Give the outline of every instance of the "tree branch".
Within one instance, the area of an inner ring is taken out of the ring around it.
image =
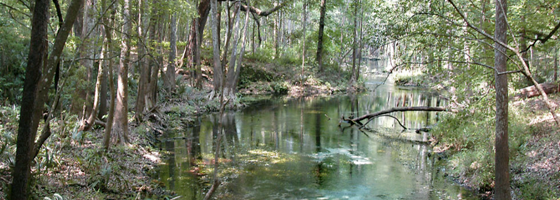
[[[380,111],[374,113],[363,115],[363,116],[352,119],[343,117],[342,119],[347,122],[353,125],[354,124],[362,124],[360,121],[367,119],[376,118],[374,117],[382,116],[389,113],[396,112],[417,111],[434,111],[438,112],[445,111],[450,111],[449,109],[441,107],[434,107],[421,106],[417,107],[398,107]]]
[[[532,44],[530,45],[525,49],[520,52],[522,53],[527,52],[531,47],[535,46],[538,41],[539,41],[543,44],[547,41],[554,36],[554,35],[560,28],[560,23],[558,23],[554,28],[546,37],[542,38],[538,37],[535,39],[534,40]]]
[[[258,15],[259,16],[263,16],[265,17],[271,14],[285,6],[288,3],[292,1],[286,1],[268,10],[261,10],[261,9],[250,6],[245,5],[241,5],[241,11],[247,11],[248,8],[250,12]],[[220,1],[232,1],[230,0],[217,0]]]

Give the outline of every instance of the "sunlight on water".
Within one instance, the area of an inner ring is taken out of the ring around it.
[[[438,159],[432,153],[431,148],[422,142],[427,140],[428,134],[416,134],[413,130],[435,124],[439,116],[434,113],[419,112],[397,113],[392,114],[410,130],[404,132],[395,119],[387,117],[377,118],[367,125],[372,131],[364,132],[344,124],[338,127],[340,116],[357,116],[399,106],[437,106],[445,103],[435,95],[418,90],[400,90],[390,85],[383,85],[372,91],[355,96],[344,96],[317,98],[293,99],[280,98],[267,100],[239,112],[228,112],[223,119],[224,135],[221,142],[219,178],[222,183],[214,197],[221,199],[475,199],[471,194],[443,177],[444,173],[436,166]],[[197,118],[195,124],[180,131],[169,132],[167,137],[184,137],[189,139],[168,141],[161,144],[163,149],[171,153],[159,171],[159,180],[169,189],[174,191],[184,199],[201,199],[210,187],[214,163],[214,145],[217,129],[217,115],[211,114]],[[374,73],[371,83],[381,82],[382,74]]]

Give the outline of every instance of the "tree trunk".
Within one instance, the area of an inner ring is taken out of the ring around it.
[[[245,51],[247,35],[247,32],[249,20],[249,14],[250,16],[249,10],[247,10],[246,15],[244,26],[242,30],[243,30],[242,42],[240,52],[239,52],[237,64],[235,68],[235,73],[231,81],[233,87],[230,88],[230,91],[234,93],[234,96],[237,91],[237,84],[239,79],[240,73],[242,66],[242,62]],[[249,5],[250,1],[248,0],[247,1],[247,5]]]
[[[323,46],[324,28],[325,24],[326,6],[326,0],[321,0],[320,8],[320,12],[319,29],[318,36],[317,49],[316,60],[318,64],[319,68],[319,72],[323,72],[323,60],[322,62],[323,54]]]
[[[83,19],[81,35],[82,45],[81,43],[80,53],[83,58],[84,59],[80,59],[80,65],[85,68],[86,72],[86,79],[85,83],[87,88],[90,88],[92,77],[94,53],[93,42],[92,36],[96,35],[93,32],[95,24],[94,23],[93,11],[95,5],[93,0],[86,0],[83,6]],[[79,92],[80,94],[80,98],[83,98],[82,119],[86,118],[90,115],[91,109],[89,98],[90,100],[90,93],[89,89],[86,89]]]
[[[45,58],[48,50],[47,34],[49,15],[49,0],[36,0],[33,12],[30,46],[27,65],[21,104],[17,141],[16,162],[12,174],[13,177],[11,195],[11,200],[29,199],[29,189],[28,185],[30,177],[31,155],[34,148],[34,141],[36,134],[36,129],[32,128],[36,121],[40,120],[39,116],[34,116],[34,107],[37,97],[37,88],[41,78],[41,70],[46,62]]]
[[[220,18],[218,15],[218,11],[217,0],[211,0],[211,7],[212,29],[212,33],[213,55],[214,75],[213,79],[214,79],[213,83],[214,89],[216,95],[220,93],[221,92],[222,78],[223,74],[222,76],[223,71],[221,62],[220,57],[220,47],[219,28]]]
[[[555,49],[554,56],[554,81],[557,82],[558,80],[558,55],[559,51],[557,46]]]
[[[361,0],[360,1],[360,14],[359,27],[358,46],[357,67],[356,72],[356,80],[359,80],[361,72],[360,73],[361,67],[362,56],[363,42],[363,8],[361,5]]]
[[[353,36],[352,55],[352,70],[350,82],[348,86],[349,87],[353,87],[356,81],[357,81],[356,72],[356,68],[357,48],[357,28],[358,8],[358,0],[355,0],[354,3],[354,19]],[[349,90],[352,91],[354,90]]]
[[[533,86],[529,86],[521,89],[517,91],[515,96],[514,97],[515,100],[519,99],[536,97],[542,95],[534,85]],[[539,84],[542,88],[545,93],[548,94],[557,93],[560,89],[560,84],[547,82]]]
[[[210,9],[210,0],[202,0],[198,5],[198,18],[194,18],[190,28],[189,41],[183,54],[182,59],[187,59],[187,66],[192,67],[194,71],[191,77],[195,78],[195,83],[194,85],[198,87],[201,86],[202,76],[200,68],[200,50],[201,44],[204,28],[206,24]]]
[[[506,48],[498,43],[495,43],[495,63],[494,65],[496,70],[495,75],[496,103],[496,118],[495,161],[495,187],[494,189],[495,199],[506,200],[511,199],[510,190],[509,159],[508,136],[508,89],[507,74],[500,74],[498,73],[507,71],[507,56],[502,52],[506,52]],[[495,39],[503,43],[507,43],[507,0],[495,0],[496,8]]]
[[[280,29],[280,23],[281,17],[280,12],[278,12],[274,21],[274,26],[275,42],[274,44],[275,54],[274,58],[277,59],[279,58],[280,44],[280,33],[279,35]],[[277,4],[281,3],[279,1],[279,0],[277,0]]]
[[[135,118],[139,123],[143,120],[142,118],[146,103],[146,96],[148,88],[149,78],[149,67],[147,62],[146,53],[146,47],[142,42],[138,42],[137,46],[138,52],[138,63],[140,70],[140,74],[138,84],[137,97],[136,101],[135,114]],[[143,18],[143,16],[147,2],[146,0],[138,0],[138,18],[137,33],[139,38],[143,39],[145,35],[144,32],[144,27],[145,21]]]
[[[99,62],[98,71],[95,88],[94,99],[92,110],[87,119],[83,121],[81,127],[77,130],[82,131],[88,131],[92,128],[94,123],[97,118],[101,97],[100,99],[101,91],[101,87],[105,72],[104,73],[104,68],[103,66],[104,62],[103,60],[107,51],[108,50],[104,47],[103,47]]]
[[[102,6],[105,10],[106,7],[111,13],[111,20],[104,16],[102,17],[103,23],[109,26],[105,26],[105,38],[106,42],[105,42],[107,53],[108,58],[107,63],[108,79],[110,91],[110,100],[109,111],[103,139],[103,147],[107,152],[110,145],[111,133],[113,125],[115,107],[116,95],[113,72],[113,66],[112,51],[113,47],[112,42],[112,37],[114,24],[115,10],[113,6],[107,8],[107,0],[102,0]]]
[[[304,87],[303,86],[304,78],[304,72],[306,53],[306,33],[307,15],[307,0],[304,0],[303,5],[303,17],[302,21],[303,31],[303,38],[302,57],[302,62],[300,78],[300,87]],[[303,89],[303,88],[302,88],[301,92],[305,91]]]
[[[232,47],[230,60],[228,64],[229,65],[227,73],[227,80],[226,85],[223,92],[224,92],[226,96],[234,97],[235,93],[235,79],[234,81],[236,63],[237,53],[237,45],[238,47],[241,31],[239,28],[239,15],[240,7],[239,3],[237,3],[236,10],[235,23],[234,27],[231,32],[235,31],[234,40],[233,46]]]
[[[12,199],[28,199],[28,184],[30,173],[30,169],[31,161],[35,158],[30,155],[40,147],[34,141],[47,97],[49,89],[53,79],[57,62],[58,64],[69,34],[75,21],[79,10],[83,3],[83,0],[72,0],[69,5],[63,26],[59,30],[54,42],[52,51],[46,63],[45,59],[48,46],[47,41],[48,13],[49,1],[36,0],[35,7],[33,11],[32,30],[30,44],[30,50],[28,58],[28,66],[26,72],[26,78],[24,84],[24,89],[22,98],[16,155],[16,162],[13,173],[12,189],[11,194]],[[41,70],[43,74],[41,77]]]
[[[177,33],[176,24],[176,14],[173,14],[171,18],[170,33],[170,45],[169,60],[168,65],[166,71],[166,78],[163,80],[168,80],[164,82],[166,86],[166,90],[171,93],[174,90],[175,86],[175,65],[177,50],[176,44],[177,42],[176,31]]]
[[[159,64],[157,61],[161,56],[161,54],[157,54],[156,58],[151,58],[148,65],[149,69],[148,71],[149,76],[147,96],[148,102],[148,107],[150,108],[156,105],[157,101],[157,86],[160,62]],[[161,39],[156,32],[158,24],[161,24],[160,20],[163,18],[161,12],[158,12],[158,6],[160,6],[160,0],[154,0],[151,9],[151,14],[149,35],[150,39],[149,40],[149,44],[153,50],[159,48],[155,45],[157,41],[157,43],[161,43]]]
[[[128,134],[128,120],[127,116],[128,112],[128,71],[130,56],[130,35],[132,27],[130,19],[130,0],[124,0],[123,19],[124,23],[122,32],[122,36],[121,49],[119,63],[119,69],[117,85],[117,90],[116,101],[113,125],[113,134],[115,134],[117,143],[129,143]]]

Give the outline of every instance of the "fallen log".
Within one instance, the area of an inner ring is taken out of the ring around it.
[[[514,100],[518,100],[520,99],[536,97],[541,95],[535,86],[530,86],[518,90],[516,95],[514,96]],[[560,84],[553,83],[549,82],[547,82],[539,84],[543,89],[546,94],[550,94],[559,92],[560,90]]]
[[[417,111],[434,111],[439,112],[446,111],[450,111],[449,109],[441,107],[436,107],[420,106],[418,107],[398,107],[380,111],[374,113],[368,114],[355,118],[344,118],[343,116],[342,120],[352,125],[356,124],[357,125],[363,126],[362,120],[369,119],[385,115],[386,114],[394,112],[398,112]]]

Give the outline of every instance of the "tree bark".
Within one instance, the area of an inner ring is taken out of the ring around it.
[[[113,124],[115,108],[116,94],[114,82],[113,64],[112,53],[113,46],[112,37],[114,24],[114,20],[116,12],[113,6],[108,9],[106,0],[102,0],[102,7],[110,10],[111,16],[110,20],[106,16],[102,16],[103,23],[106,24],[105,29],[105,38],[106,42],[105,42],[107,53],[107,57],[109,58],[107,62],[108,79],[110,91],[110,102],[108,115],[104,133],[103,142],[103,147],[105,151],[108,151],[110,144],[111,135]]]
[[[558,55],[559,51],[557,46],[555,49],[554,56],[554,76],[553,76],[555,83],[558,79]]]
[[[33,109],[37,98],[37,90],[41,77],[41,70],[45,63],[45,58],[48,50],[47,35],[49,12],[49,0],[36,0],[33,12],[30,46],[27,65],[21,104],[17,141],[16,162],[12,174],[13,178],[12,182],[11,199],[13,200],[28,199],[30,172],[31,161],[32,161],[31,155],[34,148],[34,139],[36,135],[36,129],[32,128],[36,121],[41,119],[33,115],[34,111]]]
[[[243,30],[242,42],[241,47],[238,58],[237,64],[235,68],[235,73],[231,81],[233,86],[230,91],[234,92],[234,95],[237,91],[237,85],[239,78],[242,66],[243,57],[245,52],[246,42],[247,36],[247,32],[249,20],[249,11],[246,12],[246,13],[244,26],[242,30]],[[248,5],[249,5],[250,1],[246,0]]]
[[[105,47],[103,47],[99,62],[98,71],[95,88],[94,99],[92,110],[87,119],[83,121],[81,127],[77,130],[82,131],[89,131],[93,126],[98,114],[100,102],[101,98],[100,99],[102,82],[105,74],[103,65],[104,63],[104,58],[107,51]]]
[[[306,54],[306,33],[307,15],[307,0],[304,0],[303,5],[303,17],[302,21],[303,31],[303,35],[302,58],[302,62],[300,78],[300,87],[302,87],[302,88],[301,92],[303,92],[304,73],[305,62]]]
[[[135,112],[135,120],[141,123],[143,117],[143,113],[146,107],[146,97],[148,88],[149,80],[149,67],[147,62],[146,53],[146,47],[142,42],[138,42],[137,46],[138,52],[138,63],[140,70],[140,75],[139,77],[137,94]],[[139,38],[144,38],[145,34],[144,33],[144,27],[145,21],[143,18],[143,16],[147,2],[146,0],[138,0],[138,10],[139,8],[138,17],[137,33]]]
[[[159,53],[155,58],[151,58],[148,65],[149,69],[148,71],[149,76],[147,96],[148,102],[148,107],[150,108],[156,105],[157,101],[157,97],[158,85],[157,85],[159,70],[159,65],[161,64],[156,61],[162,56]],[[157,24],[161,24],[163,22],[160,22],[163,17],[161,12],[158,12],[158,7],[160,4],[160,0],[153,0],[153,4],[151,8],[151,14],[149,35],[150,39],[148,44],[151,48],[155,49],[159,48],[155,45],[157,41],[157,43],[161,43],[161,39],[156,32],[157,28]]]
[[[325,24],[326,6],[326,0],[321,0],[320,8],[320,12],[319,29],[318,36],[317,49],[316,60],[318,64],[319,68],[319,72],[323,72],[323,59],[322,61],[323,55],[323,46],[324,28]]]
[[[202,0],[198,5],[198,18],[194,18],[190,28],[191,29],[188,40],[189,42],[183,54],[182,59],[187,59],[187,66],[192,67],[194,71],[191,77],[195,78],[195,86],[201,86],[202,76],[200,68],[200,50],[203,33],[204,28],[206,24],[210,9],[210,0]],[[182,63],[185,64],[184,60]]]
[[[357,40],[357,28],[358,8],[358,0],[355,0],[354,3],[354,20],[353,35],[352,54],[352,70],[350,82],[348,86],[352,88],[357,80],[356,74],[356,67],[357,49],[357,45],[358,47]],[[354,91],[352,90],[354,89],[350,90],[348,91]]]
[[[132,27],[130,19],[130,0],[124,0],[123,19],[124,23],[122,32],[122,36],[121,49],[119,63],[119,69],[117,85],[117,90],[116,101],[113,125],[113,129],[112,131],[116,136],[117,143],[129,143],[128,134],[128,120],[127,116],[128,112],[128,67],[130,59],[130,35]]]
[[[239,27],[239,20],[240,16],[239,11],[239,3],[237,3],[237,9],[235,18],[234,22],[235,24],[231,32],[235,31],[234,39],[234,43],[232,47],[230,60],[228,64],[227,79],[226,85],[223,92],[224,92],[226,96],[233,97],[234,97],[235,93],[235,81],[233,78],[235,75],[235,71],[237,55],[237,47],[239,43],[239,37],[240,39],[241,30],[237,27]]]
[[[218,94],[221,92],[222,78],[223,74],[222,76],[223,71],[221,62],[220,57],[220,48],[219,27],[220,19],[218,16],[218,9],[217,0],[211,0],[211,6],[212,28],[212,33],[213,55],[214,75],[213,80],[214,78],[213,84],[215,93]]]
[[[521,89],[517,91],[515,96],[514,98],[515,100],[525,98],[530,98],[534,97],[539,96],[541,95],[537,88],[534,86],[530,86]],[[555,93],[559,91],[560,91],[560,84],[547,82],[539,84],[543,89],[544,92],[548,94]]]
[[[170,45],[169,60],[168,65],[166,71],[166,77],[165,79],[166,90],[171,93],[174,90],[175,86],[175,65],[177,50],[176,44],[177,42],[177,30],[176,26],[177,26],[176,14],[173,14],[171,18],[170,33]]]
[[[507,74],[500,74],[498,73],[507,71],[507,54],[505,56],[506,48],[500,44],[495,43],[495,63],[494,65],[496,70],[495,75],[496,103],[496,117],[495,160],[495,178],[494,199],[507,200],[511,199],[510,191],[509,158],[508,135],[508,89]],[[495,32],[495,39],[507,45],[507,0],[495,0],[496,13]]]
[[[34,158],[32,154],[41,146],[34,143],[34,141],[47,97],[49,89],[53,79],[57,63],[59,63],[61,54],[69,34],[75,21],[83,0],[74,0],[70,2],[63,25],[59,30],[56,36],[51,53],[46,62],[45,61],[48,46],[47,41],[48,13],[49,1],[37,0],[35,6],[32,22],[32,30],[29,55],[21,107],[21,112],[18,133],[18,138],[16,154],[16,164],[14,169],[11,196],[12,199],[28,199],[28,184],[30,173],[30,168],[31,162]]]

